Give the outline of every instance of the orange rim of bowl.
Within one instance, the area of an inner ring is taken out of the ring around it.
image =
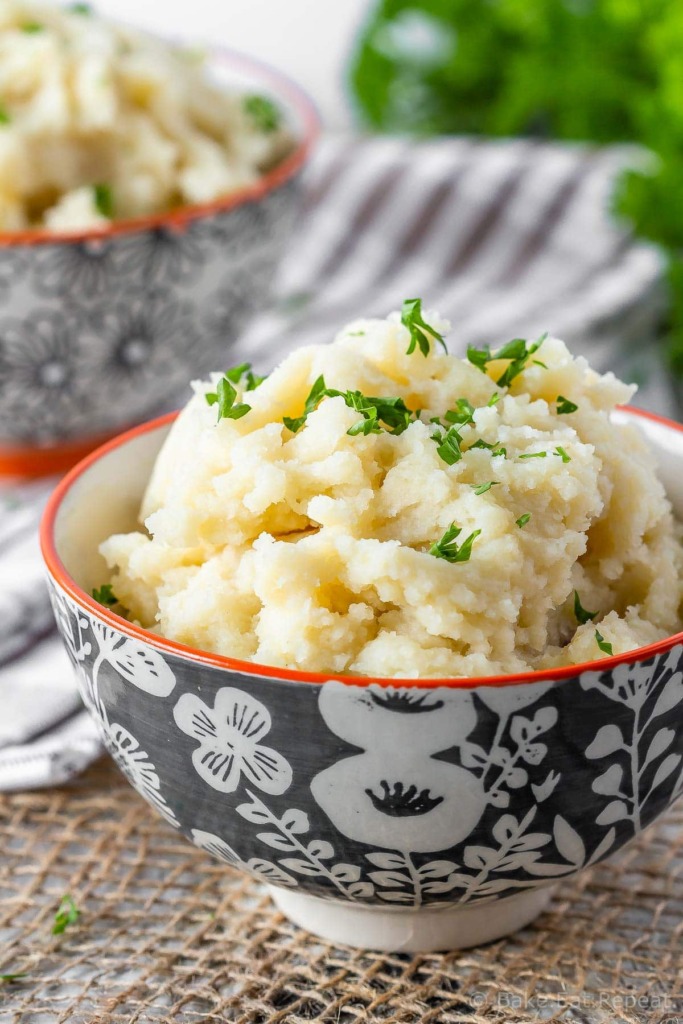
[[[95,435],[87,439],[60,442],[56,444],[42,447],[38,445],[10,445],[0,444],[0,478],[15,477],[31,479],[64,473],[81,461],[90,453],[121,432],[119,428]]]
[[[554,669],[505,675],[433,678],[352,676],[343,674],[306,672],[240,660],[200,650],[155,634],[122,618],[97,602],[74,582],[66,570],[56,550],[54,539],[55,520],[63,501],[73,485],[91,466],[109,453],[143,435],[172,424],[179,414],[173,412],[123,433],[91,453],[70,471],[58,485],[47,503],[40,526],[41,550],[49,572],[57,584],[83,609],[124,635],[140,640],[161,651],[203,664],[248,675],[278,679],[284,681],[319,684],[333,680],[356,686],[380,685],[429,689],[439,687],[473,689],[482,686],[499,687],[565,680],[589,671],[605,672],[618,666],[638,662],[668,651],[678,644],[683,644],[683,631],[655,643],[618,655]],[[683,425],[644,410],[620,407],[630,415],[648,419],[683,434]]]
[[[294,177],[307,161],[320,130],[320,119],[315,105],[301,88],[285,74],[260,61],[223,48],[210,50],[210,56],[227,66],[257,73],[262,80],[270,85],[274,96],[283,100],[301,119],[296,145],[285,158],[253,184],[223,197],[206,203],[185,205],[171,210],[136,218],[115,221],[106,226],[71,232],[54,232],[42,228],[13,232],[0,232],[0,248],[49,244],[94,242],[160,227],[168,227],[180,231],[193,221],[203,217],[228,211],[245,203],[259,199]]]

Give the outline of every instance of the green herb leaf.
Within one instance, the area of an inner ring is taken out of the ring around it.
[[[217,422],[224,418],[236,420],[241,418],[251,410],[251,405],[235,403],[237,392],[228,378],[224,376],[218,383],[216,392],[209,392],[205,393],[205,399],[210,406],[217,404],[218,408],[218,415]]]
[[[491,444],[480,438],[469,447],[472,449],[484,449],[490,451],[492,457],[500,456],[507,457],[507,449],[502,446],[496,447],[495,445]]]
[[[21,26],[21,31],[27,34],[36,34],[40,33],[44,30],[44,26],[37,22],[27,22]]]
[[[611,643],[604,640],[604,638],[596,628],[595,633],[595,638],[598,646],[600,650],[610,656],[614,655],[613,654],[613,647]]]
[[[282,115],[278,106],[266,96],[256,94],[243,97],[243,108],[255,127],[260,131],[267,134],[277,131],[282,123]]]
[[[516,524],[520,529],[524,527],[530,521],[531,517],[531,513],[525,513],[516,520]]]
[[[93,14],[93,7],[88,3],[71,3],[67,9],[70,13],[79,15],[88,16]]]
[[[425,321],[422,314],[422,300],[417,298],[404,300],[402,309],[401,322],[408,330],[410,334],[410,342],[405,354],[412,354],[417,346],[425,357],[429,354],[431,342],[438,341],[447,352],[447,347],[443,337],[439,332]]]
[[[461,446],[462,438],[456,426],[451,426],[445,434],[437,432],[433,433],[430,437],[437,443],[437,452],[441,459],[448,465],[453,465],[462,459],[462,453]]]
[[[95,207],[100,214],[110,220],[114,218],[114,205],[113,192],[110,185],[103,183],[93,185],[93,194]]]
[[[445,413],[444,418],[447,422],[455,424],[466,425],[473,422],[475,409],[469,401],[465,398],[461,398],[456,401],[454,409],[450,409]]]
[[[362,330],[358,330],[360,331],[347,332],[347,337],[359,337],[364,336],[366,335],[366,331]]]
[[[233,383],[238,384],[245,378],[245,391],[251,391],[256,389],[263,381],[267,379],[267,376],[258,376],[253,373],[251,367],[251,363],[246,362],[228,370],[225,374],[226,378]]]
[[[556,411],[558,415],[569,414],[575,412],[579,406],[572,402],[563,396],[559,394],[556,404]]]
[[[486,373],[488,363],[500,360],[510,360],[509,364],[496,382],[498,386],[503,387],[509,386],[514,379],[524,370],[529,359],[541,346],[548,336],[546,331],[536,342],[529,344],[526,340],[518,338],[511,341],[493,353],[487,345],[482,350],[469,346],[467,350],[467,357],[470,362]]]
[[[120,602],[113,591],[112,585],[107,583],[99,587],[92,590],[92,596],[97,602],[105,607],[112,607]]]
[[[11,117],[7,111],[4,107],[0,106],[0,125],[7,125],[11,123]]]
[[[519,458],[520,460],[536,458],[544,458],[547,456],[547,452],[543,451],[539,451],[541,452],[528,453],[520,455]]]
[[[320,375],[314,383],[305,402],[304,413],[299,417],[283,417],[283,424],[295,434],[304,424],[308,415],[313,412],[327,392],[324,376]]]
[[[599,612],[590,612],[583,608],[581,604],[578,592],[575,589],[574,594],[574,611],[575,617],[580,624],[584,624],[594,619]]]
[[[28,976],[26,973],[7,973],[3,974],[0,974],[0,983],[5,983],[10,984],[15,982]]]
[[[567,453],[563,447],[557,446],[554,451],[553,454],[561,458],[563,463],[567,463],[571,461],[571,457]]]
[[[535,359],[531,362],[535,365],[547,370],[548,368],[547,364],[546,364],[540,360]]]
[[[52,929],[52,934],[56,935],[64,933],[66,929],[77,922],[80,916],[80,912],[77,908],[73,898],[68,894],[63,896],[54,918],[54,923]]]
[[[500,392],[494,392],[487,403],[487,407],[492,407],[496,405],[500,400],[501,396]]]
[[[474,495],[480,495],[487,492],[493,486],[498,485],[498,481],[489,481],[478,485],[470,485],[474,490]]]
[[[470,560],[474,540],[481,534],[482,530],[474,530],[459,546],[456,542],[456,538],[462,533],[462,528],[458,527],[452,522],[440,540],[432,545],[429,550],[429,554],[453,563],[464,562]]]
[[[367,396],[356,390],[343,391],[327,388],[322,374],[314,384],[306,400],[303,414],[299,417],[283,417],[283,424],[295,433],[303,426],[308,415],[313,412],[323,398],[330,397],[341,397],[347,406],[361,413],[363,418],[346,432],[351,436],[381,432],[383,423],[387,432],[397,435],[403,432],[417,415],[408,409],[401,397]]]

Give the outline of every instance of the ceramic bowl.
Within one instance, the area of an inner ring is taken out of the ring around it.
[[[29,466],[35,448],[76,451],[94,437],[102,438],[158,413],[166,402],[186,388],[187,380],[230,363],[230,345],[250,316],[265,306],[277,264],[295,219],[301,174],[317,130],[317,117],[306,95],[282,76],[236,54],[213,57],[210,70],[228,87],[272,95],[284,111],[296,143],[288,156],[254,185],[219,201],[76,234],[58,234],[40,231],[0,235],[0,462]]]
[[[420,951],[462,948],[498,938],[528,923],[547,905],[554,885],[617,851],[657,817],[683,790],[683,633],[644,649],[584,665],[529,675],[467,679],[402,680],[323,676],[257,665],[197,651],[130,624],[89,598],[90,589],[108,578],[97,544],[111,533],[134,528],[143,489],[171,422],[165,417],[114,440],[74,468],[52,497],[42,525],[42,544],[58,626],[76,670],[83,699],[100,727],[104,744],[137,791],[173,826],[208,853],[253,875],[270,887],[276,904],[296,923],[330,940],[369,948]],[[619,412],[645,434],[678,514],[683,516],[683,427],[640,412]]]

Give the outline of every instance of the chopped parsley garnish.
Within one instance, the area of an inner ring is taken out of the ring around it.
[[[526,459],[537,458],[544,458],[547,456],[547,452],[543,451],[523,454],[519,456],[520,460]]]
[[[245,362],[225,372],[225,377],[233,383],[238,384],[245,378],[245,391],[251,391],[256,389],[266,379],[266,376],[259,376],[253,373],[250,362]]]
[[[237,420],[245,415],[251,410],[251,406],[239,403],[235,404],[237,392],[228,378],[226,375],[218,382],[216,392],[207,392],[205,396],[206,402],[211,406],[218,404],[218,423],[224,418]]]
[[[525,513],[516,520],[516,524],[520,529],[524,527],[530,521],[531,517],[531,513]]]
[[[425,358],[429,353],[431,341],[438,341],[447,352],[447,347],[443,336],[434,328],[426,323],[422,315],[422,299],[416,298],[404,300],[402,309],[401,322],[408,330],[410,334],[410,342],[405,354],[412,354],[418,346]]]
[[[80,912],[77,908],[73,898],[67,894],[63,896],[54,918],[54,923],[52,929],[52,934],[56,935],[64,933],[66,929],[77,922],[80,916]]]
[[[531,361],[535,365],[547,370],[548,368],[547,364],[546,364],[540,360],[536,359],[535,359]]]
[[[557,446],[554,451],[553,454],[561,458],[563,463],[567,463],[571,461],[571,457],[567,453],[563,447]]]
[[[349,337],[358,337],[365,336],[366,332],[364,330],[361,330],[357,331],[347,332],[346,336]]]
[[[445,413],[444,418],[448,423],[459,424],[463,426],[473,422],[475,409],[469,401],[465,398],[461,398],[456,401],[454,409],[450,409]]]
[[[429,554],[452,563],[464,562],[470,559],[474,540],[481,534],[482,530],[474,530],[459,546],[456,542],[456,538],[462,533],[462,528],[458,527],[452,522],[440,540],[432,545],[429,549]]]
[[[0,106],[0,125],[7,125],[11,123],[11,117],[7,111],[4,107]]]
[[[445,434],[440,433],[437,431],[431,435],[432,439],[437,443],[437,452],[441,459],[448,465],[453,465],[462,459],[462,451],[461,446],[462,438],[456,426],[452,426]]]
[[[492,457],[500,456],[507,457],[507,450],[505,447],[501,446],[496,447],[495,445],[489,443],[482,439],[479,439],[470,446],[473,449],[484,449],[490,451]]]
[[[41,32],[44,30],[44,26],[40,23],[36,22],[27,22],[21,26],[21,31],[27,34],[36,34]]]
[[[6,983],[10,984],[26,977],[27,977],[27,973],[5,973],[0,975],[0,983]]]
[[[93,194],[94,204],[98,212],[104,217],[111,220],[114,215],[114,207],[113,192],[110,185],[103,183],[98,183],[93,186]]]
[[[487,407],[492,407],[496,405],[499,401],[502,395],[498,392],[494,392],[487,403]]]
[[[281,112],[277,105],[267,97],[257,94],[245,96],[243,100],[244,110],[256,128],[262,132],[267,134],[278,130],[281,124],[282,118]]]
[[[99,587],[92,590],[92,597],[100,604],[105,607],[112,607],[120,602],[115,594],[111,584],[107,583]]]
[[[492,486],[498,485],[498,481],[490,481],[477,485],[470,485],[474,490],[474,495],[480,495],[485,493],[490,490]]]
[[[529,359],[541,346],[547,337],[547,332],[532,344],[523,339],[514,339],[493,353],[488,345],[481,350],[469,345],[466,353],[468,360],[486,374],[488,363],[500,360],[509,360],[509,364],[496,382],[500,387],[509,386],[514,379],[524,370]]]
[[[556,403],[556,411],[558,415],[569,414],[574,412],[578,409],[578,405],[561,395],[558,395]]]
[[[582,607],[578,592],[575,589],[574,594],[574,613],[579,624],[584,624],[594,619],[599,612],[592,612],[588,611]]]
[[[406,429],[416,414],[407,408],[401,397],[387,397],[367,396],[356,390],[343,391],[328,388],[322,375],[315,382],[306,400],[302,417],[283,417],[283,424],[295,434],[302,427],[310,413],[314,411],[322,399],[328,397],[341,397],[347,406],[361,413],[363,418],[346,431],[351,436],[362,434],[366,436],[372,433],[380,433],[383,428],[393,434],[398,435]]]
[[[91,5],[87,3],[72,3],[68,8],[69,12],[74,14],[87,16],[92,15],[93,9]]]
[[[604,638],[596,628],[595,633],[595,638],[599,649],[604,653],[610,656],[614,655],[613,654],[613,647],[611,643],[604,640]]]

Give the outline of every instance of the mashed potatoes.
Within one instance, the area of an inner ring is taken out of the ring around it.
[[[100,549],[113,571],[113,592],[134,619],[166,636],[204,650],[289,668],[380,676],[431,677],[510,673],[588,661],[645,645],[680,630],[683,560],[679,532],[645,446],[634,429],[615,425],[609,415],[615,404],[628,401],[634,389],[573,359],[562,342],[548,337],[537,349],[521,341],[504,349],[513,359],[473,351],[467,361],[446,354],[405,304],[410,331],[397,313],[384,320],[359,320],[342,331],[333,344],[303,348],[291,355],[261,384],[239,367],[230,381],[195,384],[195,394],[175,424],[159,456],[140,514],[147,531],[113,536]],[[446,333],[448,324],[430,315],[431,330]]]
[[[76,3],[63,8],[22,0],[0,0],[0,231],[13,231],[39,226],[57,230],[74,230],[107,225],[111,220],[154,214],[176,206],[211,201],[251,184],[291,148],[291,138],[282,125],[280,112],[266,97],[232,95],[212,84],[198,55],[176,49],[161,40],[98,19],[88,4]]]

